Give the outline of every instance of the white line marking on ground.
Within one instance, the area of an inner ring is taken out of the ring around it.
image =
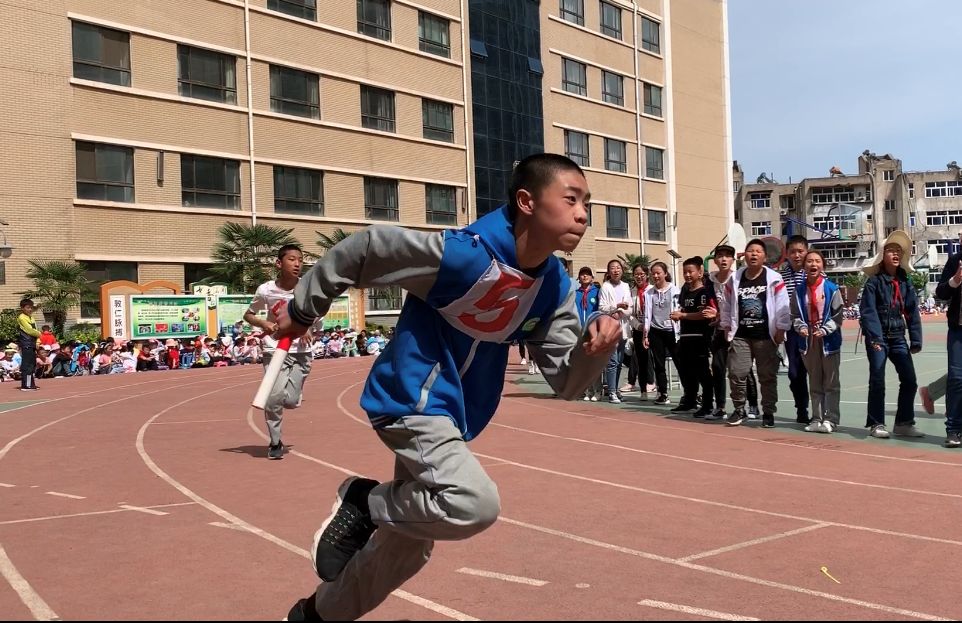
[[[0,572],[17,594],[36,620],[60,620],[58,616],[42,598],[36,592],[27,581],[19,572],[6,553],[4,549],[0,544]]]
[[[132,508],[120,508],[107,510],[57,515],[12,520],[0,521],[0,525],[7,525],[61,519],[120,513],[135,510]],[[151,509],[160,508],[166,508],[191,505],[195,504],[193,502],[180,503],[142,507]]]
[[[344,468],[324,461],[312,456],[304,454],[294,450],[288,450],[287,453],[318,464],[330,469],[340,472],[348,476],[358,476],[360,475]],[[253,420],[253,414],[255,410],[252,406],[247,413],[247,422],[251,429],[263,440],[269,441],[269,436],[256,426]]]
[[[65,493],[53,491],[48,491],[44,493],[52,496],[62,497],[72,499],[78,499],[76,500],[87,499],[83,496],[81,496]]]
[[[792,536],[824,528],[830,524],[820,523],[801,528],[784,532],[739,543],[728,546],[683,557],[677,560],[684,562],[701,559],[726,553],[781,539]]]
[[[161,422],[154,423],[155,426],[168,425],[193,424],[213,423],[222,422],[236,422],[238,418],[233,418],[212,419],[202,420],[179,421]]]
[[[455,571],[458,573],[480,577],[499,580],[512,583],[523,584],[538,587],[545,586],[549,582],[541,580],[489,571],[473,569],[471,568],[463,567]]]
[[[141,507],[132,505],[122,504],[120,508],[131,511],[139,512],[152,515],[160,516],[164,516],[169,514],[169,513],[145,507]]]
[[[584,413],[547,406],[512,398],[504,399],[530,407],[540,408],[556,414],[561,413],[587,418],[595,418],[630,425],[648,427],[682,433],[724,438],[763,444],[767,444],[803,450],[829,452],[886,460],[913,463],[928,464],[962,468],[962,463],[894,456],[821,447],[814,447],[800,443],[792,443],[745,436],[729,433],[716,433],[706,430],[625,419],[606,416],[590,413]]]
[[[492,422],[491,426],[499,427],[525,433],[573,442],[610,448],[635,453],[706,465],[756,473],[823,482],[916,494],[958,499],[962,499],[962,495],[937,491],[921,490],[874,483],[868,483],[822,477],[806,474],[800,474],[731,464],[646,450],[620,445],[548,433]]]
[[[16,485],[7,483],[4,483],[0,482],[0,487],[7,488],[12,488],[16,487]]]
[[[575,585],[576,588],[581,589],[585,589],[590,587],[590,584],[586,583],[579,583]]]
[[[673,611],[693,616],[698,616],[721,620],[732,621],[760,621],[758,618],[744,616],[710,610],[689,606],[665,602],[646,599],[638,602],[639,605],[658,609]]]
[[[848,598],[832,594],[779,583],[687,562],[602,542],[503,517],[497,519],[502,522],[594,546],[672,565],[765,586],[851,604],[871,609],[929,620],[952,620],[936,616]],[[344,408],[341,398],[345,393],[363,382],[361,381],[344,389],[338,397],[337,403],[340,411],[349,418],[362,424],[368,424]],[[661,496],[704,503],[712,505],[740,509],[727,504],[659,492],[653,492]],[[825,523],[831,525],[860,529],[872,532],[887,533],[876,529],[852,526],[803,518],[789,517],[812,523]],[[639,488],[603,481],[596,481],[587,477],[568,475],[575,479],[584,480],[626,489],[644,491]],[[475,453],[475,456],[521,465],[503,458]],[[758,510],[762,514],[780,516],[781,514]],[[924,540],[943,540],[913,535]],[[552,472],[539,468],[531,468],[537,471]],[[948,541],[953,544],[962,545],[962,542]]]
[[[259,378],[256,380],[225,387],[176,403],[159,412],[145,422],[138,432],[136,446],[138,453],[148,468],[164,481],[198,504],[232,524],[248,531],[303,558],[310,559],[310,553],[306,550],[296,546],[264,530],[245,521],[208,501],[191,490],[169,475],[156,464],[145,450],[144,439],[146,431],[153,422],[162,415],[193,400],[244,385],[259,382]],[[457,621],[477,621],[480,620],[456,610],[402,590],[398,589],[392,595]],[[357,374],[352,370],[341,373],[326,376],[316,380],[324,380],[347,374]],[[343,473],[354,475],[354,472],[338,466],[330,466]],[[326,464],[318,460],[319,464]]]
[[[235,530],[243,532],[249,532],[246,528],[230,523],[220,522],[214,521],[216,522],[209,522],[208,526],[209,525],[216,527],[228,529]]]

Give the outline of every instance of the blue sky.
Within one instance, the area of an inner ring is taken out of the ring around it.
[[[846,173],[857,172],[857,157],[864,149],[901,158],[905,171],[940,170],[951,160],[962,162],[962,2],[955,0],[803,0],[728,0],[733,144],[733,156],[742,167],[747,182],[753,182],[761,171],[772,173],[779,182],[826,175],[835,164]]]

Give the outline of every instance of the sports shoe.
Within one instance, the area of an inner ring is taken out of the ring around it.
[[[520,365],[523,366],[527,365],[527,363],[528,363],[526,358],[522,358],[520,362]]]
[[[707,419],[712,416],[712,412],[710,408],[707,408],[703,406],[693,413],[693,418],[703,418]]]
[[[322,621],[315,608],[315,595],[313,594],[306,598],[298,600],[290,610],[285,620],[289,621],[304,622],[313,622]]]
[[[635,385],[626,383],[626,384],[621,387],[618,391],[621,392],[632,392],[636,389]]]
[[[947,448],[957,448],[962,446],[962,433],[956,432],[949,432],[943,445]]]
[[[646,401],[649,399],[648,392],[646,391],[641,391],[639,394],[639,400],[642,401]]]
[[[696,406],[691,404],[686,404],[685,402],[681,402],[669,411],[672,413],[680,413],[694,411],[696,408]]]
[[[890,434],[887,430],[884,425],[879,424],[872,427],[869,434],[870,436],[881,439],[886,439],[890,438]]]
[[[532,360],[528,365],[528,374],[533,376],[536,372],[536,365]]]
[[[821,423],[813,420],[802,429],[806,432],[821,432]]]
[[[742,424],[747,418],[746,412],[742,409],[735,409],[728,417],[726,420],[726,426],[738,426]]]
[[[925,434],[917,429],[914,425],[894,425],[893,431],[896,436],[907,437],[920,438],[925,436]]]
[[[273,444],[269,446],[268,453],[268,458],[272,460],[278,460],[283,458],[285,448],[282,442],[275,445]]]
[[[616,394],[611,394],[609,397],[609,402],[613,404],[620,404],[622,401],[620,397]]]
[[[758,419],[759,411],[757,406],[750,406],[747,411],[747,418],[753,420]]]
[[[322,524],[315,534],[312,549],[312,559],[316,573],[323,580],[329,582],[335,580],[352,557],[364,547],[377,527],[371,519],[367,498],[373,488],[379,485],[378,481],[356,477],[349,477],[340,486],[330,515]]]
[[[583,397],[583,401],[590,401],[591,399],[591,397],[587,394],[586,393]]]
[[[705,420],[711,420],[724,419],[727,415],[724,410],[725,409],[717,408],[705,415]]]
[[[598,397],[597,395],[593,395],[590,397],[590,401],[594,402],[598,402]]]
[[[817,432],[826,434],[830,434],[834,432],[836,428],[834,423],[826,420],[822,422],[817,431]]]
[[[654,402],[658,405],[665,405],[670,404],[670,400],[666,394],[661,394],[657,396]]]
[[[762,428],[775,428],[774,414],[763,414],[762,419]]]
[[[935,411],[934,401],[931,396],[927,386],[923,386],[919,388],[919,393],[922,403],[923,407],[926,413],[932,415]]]
[[[796,423],[803,424],[810,424],[813,420],[806,414],[798,414],[796,419]]]

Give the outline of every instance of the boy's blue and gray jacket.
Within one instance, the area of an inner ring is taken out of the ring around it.
[[[305,326],[327,313],[332,301],[349,287],[365,288],[398,285],[408,291],[392,340],[373,365],[360,402],[375,428],[407,415],[432,415],[451,418],[467,441],[478,435],[491,419],[500,401],[510,342],[522,338],[547,381],[558,395],[568,401],[580,396],[606,366],[607,356],[586,356],[573,283],[558,259],[552,256],[531,275],[519,270],[512,224],[504,206],[462,229],[440,233],[415,231],[392,226],[372,226],[355,233],[328,251],[297,286],[288,311],[294,321]]]

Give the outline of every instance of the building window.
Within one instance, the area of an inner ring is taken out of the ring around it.
[[[426,211],[427,223],[439,225],[457,225],[456,202],[456,188],[451,186],[431,185],[426,185]]]
[[[73,74],[75,78],[90,80],[123,86],[130,86],[130,62],[129,33],[78,22],[72,22]]]
[[[780,202],[780,206],[782,210],[791,211],[795,210],[795,195],[783,195],[779,197]]]
[[[913,213],[913,215],[909,215],[909,227],[912,228],[916,227],[916,217]]]
[[[105,283],[112,281],[124,280],[139,283],[138,264],[134,262],[81,261],[85,269],[85,276],[89,283],[91,291],[97,293],[88,300],[81,300],[81,317],[89,319],[100,318],[101,314],[99,296],[99,287]]]
[[[395,132],[395,93],[387,90],[361,85],[362,127],[389,132]]]
[[[278,166],[274,166],[274,211],[278,213],[296,214],[316,216],[323,216],[323,180],[321,171],[308,169]]]
[[[962,225],[962,211],[958,210],[939,210],[935,211],[927,211],[926,216],[926,225],[932,227],[940,227],[958,225]]]
[[[760,222],[752,222],[751,227],[751,235],[756,237],[759,236],[768,236],[772,234],[772,225],[770,221],[764,221]]]
[[[873,221],[873,215],[871,212],[867,212],[865,216],[867,221]]]
[[[813,226],[822,231],[826,231],[843,230],[847,231],[854,230],[857,225],[857,214],[833,214],[813,217],[812,222]]]
[[[895,200],[885,200],[884,203],[884,210],[887,211],[894,211],[896,207],[895,204]]]
[[[611,238],[617,238],[628,239],[628,224],[627,213],[628,209],[626,207],[610,206],[606,206],[607,236]]]
[[[393,179],[365,177],[364,182],[365,204],[365,218],[373,220],[399,221],[398,197],[398,181]]]
[[[564,58],[563,60],[563,89],[568,92],[584,96],[587,95],[586,65],[582,63]]]
[[[584,24],[584,0],[560,0],[560,15],[563,20],[583,26]]]
[[[179,93],[181,96],[232,104],[236,103],[236,60],[233,56],[178,44]]]
[[[240,210],[240,166],[239,161],[185,154],[181,154],[182,206],[187,207],[198,207]]]
[[[621,9],[607,2],[602,1],[600,5],[601,11],[601,19],[600,28],[602,34],[621,40],[622,38],[622,18]]]
[[[739,181],[735,180],[734,182],[733,180],[733,193],[737,194],[740,190],[741,188],[741,184]]]
[[[451,56],[449,20],[419,10],[419,47],[421,51],[447,58]]]
[[[320,119],[319,108],[319,75],[279,66],[271,65],[270,70],[271,111],[291,115],[316,119]]]
[[[650,147],[645,147],[646,157],[646,177],[656,179],[664,179],[664,166],[663,161],[664,157],[664,153],[662,149]]]
[[[894,170],[888,169],[887,169],[883,171],[883,181],[894,181]]]
[[[580,132],[565,130],[565,148],[566,156],[581,166],[590,166],[589,139],[587,134]]]
[[[357,0],[357,25],[359,33],[386,41],[391,41],[391,8],[389,0]]]
[[[647,239],[651,241],[660,242],[665,242],[667,239],[667,213],[662,211],[646,210]]]
[[[771,193],[767,192],[755,192],[749,194],[750,209],[769,209],[771,206]]]
[[[812,204],[853,203],[856,197],[854,189],[842,187],[812,187]]]
[[[313,21],[316,21],[316,0],[268,0],[267,4],[267,8],[281,13]]]
[[[621,106],[624,106],[624,77],[618,74],[606,71],[602,71],[603,83],[603,101]]]
[[[646,83],[644,85],[644,113],[650,115],[661,118],[663,116],[662,105],[662,87]]]
[[[606,170],[624,173],[627,171],[626,143],[618,140],[606,138],[604,139],[605,151],[605,166]]]
[[[939,240],[928,240],[929,249],[934,246],[937,253],[942,254],[952,254],[959,251],[960,243],[958,239],[943,239]]]
[[[910,199],[914,199],[915,195],[914,183],[909,183],[908,186],[908,196]]]
[[[366,301],[365,310],[369,312],[378,311],[393,311],[400,310],[402,305],[402,294],[400,286],[386,286],[388,287],[366,288]]]
[[[660,24],[644,16],[641,17],[642,29],[642,48],[660,55]]]
[[[592,204],[588,203],[586,206],[587,222],[587,226],[590,227],[592,226]]]
[[[422,100],[423,138],[452,143],[454,142],[453,117],[453,104],[428,100]]]
[[[925,182],[925,198],[932,198],[962,196],[962,181],[945,181],[941,182]]]
[[[90,199],[107,201],[134,202],[133,148],[86,142],[77,142],[75,146],[76,158],[76,171],[77,197],[81,199]]]

